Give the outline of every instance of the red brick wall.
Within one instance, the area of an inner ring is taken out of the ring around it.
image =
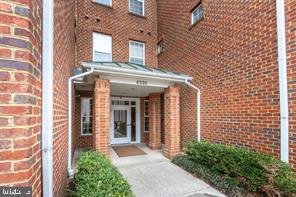
[[[159,93],[151,93],[149,96],[149,147],[154,150],[162,148],[161,147],[161,94]]]
[[[192,1],[164,0],[158,2],[158,36],[160,40],[163,36],[164,52],[158,56],[159,66],[175,71],[182,72],[194,77],[193,83],[201,88],[201,137],[210,141],[235,145],[269,153],[279,157],[279,96],[277,64],[276,23],[275,1],[267,1],[263,3],[258,1],[238,1],[232,0],[232,2],[204,0],[204,18],[194,26],[190,25],[191,19],[190,10],[195,5]],[[194,92],[188,88],[182,87],[180,100],[181,118],[181,136],[183,144],[191,138],[196,138],[196,102],[196,98]]]
[[[41,1],[36,0],[24,1],[15,0],[7,1],[0,0],[0,97],[0,185],[29,186],[33,186],[33,196],[41,196],[41,146],[40,142],[41,138],[41,53],[42,49],[41,44],[41,38],[42,34],[41,30],[42,18]]]
[[[296,169],[296,124],[295,120],[296,108],[296,99],[295,101],[296,95],[296,84],[295,80],[296,76],[296,71],[295,67],[296,63],[296,41],[295,43],[296,37],[296,1],[292,0],[287,0],[286,2],[285,0],[286,24],[286,28],[287,50],[287,61],[288,81],[288,85],[289,91],[288,89],[289,97],[289,113],[290,119],[289,117],[290,145],[289,143],[290,149],[289,155],[290,157],[290,162],[294,164],[294,168]]]
[[[149,1],[145,1],[145,17],[139,17],[128,13],[128,0],[120,1],[113,1],[113,7],[111,8],[95,3],[90,0],[79,0],[77,3],[77,57],[76,66],[80,66],[81,61],[92,60],[92,32],[97,32],[112,35],[112,45],[113,61],[129,61],[129,39],[132,39],[145,42],[146,52],[145,57],[146,55],[145,63],[150,66],[157,66],[156,50],[157,38],[157,13],[156,2],[155,0]]]
[[[75,0],[56,0],[54,3],[54,70],[54,128],[53,149],[54,169],[54,196],[64,196],[65,187],[67,183],[67,168],[68,146],[68,80],[69,76],[73,75],[73,70],[75,63],[75,25],[74,27],[75,19]]]

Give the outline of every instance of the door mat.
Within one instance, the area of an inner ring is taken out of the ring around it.
[[[146,153],[135,145],[127,145],[123,146],[114,146],[112,147],[113,149],[119,157],[125,157],[132,156],[145,155]]]

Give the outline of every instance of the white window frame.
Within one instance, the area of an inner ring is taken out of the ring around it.
[[[150,128],[148,125],[149,130],[147,132],[146,127],[146,123],[145,119],[146,117],[149,118],[149,121],[150,123],[150,119],[149,114],[150,116],[149,111],[149,100],[144,100],[144,107],[143,111],[144,115],[144,132],[147,133],[149,132]],[[145,106],[146,103],[148,103],[148,115],[146,115]]]
[[[129,12],[134,14],[137,15],[141,16],[145,16],[145,0],[136,0],[138,1],[142,1],[143,5],[143,11],[142,15],[134,12],[132,11],[131,10],[131,5],[130,0],[129,1]]]
[[[192,9],[191,16],[191,25],[193,25],[199,21],[203,18],[203,10],[202,3],[199,4],[201,5],[198,5],[193,11]],[[194,22],[194,18],[193,13],[199,9],[200,7],[202,10],[202,17],[199,19],[195,21]]]
[[[91,136],[93,132],[93,125],[94,127],[93,122],[94,121],[90,121],[92,122],[92,133],[83,133],[83,122],[82,118],[83,120],[82,111],[83,111],[82,108],[82,104],[83,104],[82,100],[85,99],[92,99],[92,97],[81,97],[80,100],[81,98],[80,102],[81,100],[80,107],[81,107],[80,110],[81,110],[80,113],[81,129],[80,135],[83,136]],[[90,119],[94,118],[93,117],[93,114],[90,114]]]
[[[143,44],[143,65],[145,65],[145,43],[143,42],[133,40],[129,40],[129,62],[134,63],[132,62],[131,61],[131,57],[132,59],[131,52],[131,44],[132,42],[136,43]],[[136,57],[132,56],[135,58],[139,58],[140,57]]]
[[[108,4],[110,5],[99,2],[97,2],[97,0],[93,0],[93,2],[98,3],[96,4],[104,5],[112,7],[112,0],[110,0],[110,4]]]
[[[100,35],[108,37],[112,38],[111,39],[111,41],[110,46],[111,44],[110,51],[110,55],[111,59],[110,62],[112,62],[113,56],[112,52],[113,50],[113,40],[112,36],[107,34],[95,32],[93,32],[92,42],[92,46],[93,54],[92,52],[93,56],[93,60],[94,60],[95,54],[95,52],[106,53],[105,51],[99,51],[95,50],[94,43],[95,45],[94,39],[95,35]],[[107,54],[109,54],[108,52]]]

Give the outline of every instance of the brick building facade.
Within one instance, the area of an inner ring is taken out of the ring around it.
[[[41,137],[41,85],[42,65],[41,61],[42,57],[42,1],[37,0],[23,1],[16,0],[14,1],[0,1],[0,77],[0,152],[0,185],[33,186],[33,196],[41,196],[42,192]],[[63,196],[65,187],[67,183],[67,140],[67,90],[67,82],[69,77],[72,73],[75,65],[75,1],[63,1],[55,2],[54,8],[55,16],[54,21],[55,25],[54,34],[54,71],[55,75],[54,92],[54,147],[54,196]]]
[[[158,2],[158,39],[163,40],[164,52],[158,56],[158,66],[187,74],[194,78],[194,82],[201,90],[201,139],[244,147],[274,155],[279,157],[280,151],[280,118],[278,68],[277,57],[276,6],[275,1],[268,1],[264,3],[256,1],[233,1],[232,3],[220,1],[202,1],[203,11],[203,18],[194,25],[191,25],[191,11],[200,1],[172,1],[164,0]],[[295,45],[292,40],[295,39],[295,30],[291,29],[293,18],[295,3],[287,0],[286,7],[287,42],[288,46],[287,51],[289,76],[290,116],[290,162],[295,165],[295,137],[293,115],[293,93],[294,88],[292,79],[295,62]],[[181,125],[181,140],[183,144],[195,137],[196,119],[191,115],[196,113],[194,92],[187,87],[182,86],[180,95]],[[171,10],[179,10],[178,15]]]
[[[112,57],[113,61],[121,62],[125,62],[129,60],[129,40],[133,40],[140,41],[145,43],[145,63],[150,66],[155,67],[157,66],[157,59],[155,47],[157,43],[157,8],[156,1],[149,1],[145,2],[145,16],[138,16],[129,12],[128,5],[129,7],[128,1],[112,1],[112,7],[106,6],[95,2],[91,0],[81,0],[77,2],[77,51],[76,66],[81,66],[81,62],[84,61],[92,60],[92,33],[95,32],[112,35]]]
[[[53,59],[54,59],[54,99],[53,114],[54,118],[53,125],[54,129],[53,134],[53,189],[54,187],[53,196],[64,196],[66,186],[68,182],[67,168],[68,144],[68,135],[67,131],[68,125],[68,78],[73,75],[73,70],[75,66],[75,8],[76,10],[75,0],[59,0],[54,2],[54,49]]]
[[[92,148],[103,152],[108,155],[111,138],[112,121],[115,103],[128,101],[132,112],[140,125],[139,142],[146,143],[153,149],[163,148],[164,155],[170,158],[179,153],[186,143],[196,138],[197,131],[196,91],[177,80],[189,79],[185,75],[168,72],[166,70],[183,73],[194,78],[192,83],[201,89],[201,139],[243,147],[280,157],[280,118],[276,18],[276,1],[234,1],[230,2],[209,0],[180,1],[176,0],[145,0],[143,17],[129,12],[129,1],[113,0],[111,6],[99,4],[91,0],[55,0],[54,5],[54,58],[53,149],[53,196],[63,196],[68,178],[67,170],[68,154],[68,78],[74,74],[75,68],[81,68],[82,64],[93,60],[93,32],[112,36],[112,66],[116,68],[129,67],[134,70],[145,70],[145,74],[131,79],[123,73],[114,73],[126,83],[118,87],[112,77],[108,78],[99,70],[80,81],[75,81],[72,99],[72,145],[71,156],[77,148]],[[42,93],[42,0],[0,0],[0,185],[33,186],[33,196],[42,196],[41,129]],[[285,2],[286,18],[287,60],[289,97],[289,159],[294,168],[296,163],[295,88],[296,40],[295,19],[296,1],[288,0]],[[82,135],[81,98],[91,98],[93,103],[92,114],[93,125],[91,135]],[[144,42],[145,67],[136,64],[122,63],[130,61],[129,40]],[[201,3],[203,10],[203,18],[191,26],[191,12]],[[162,78],[157,81],[155,76],[149,78],[145,75],[164,74],[166,79]],[[124,94],[120,95],[120,88],[129,93],[130,100],[124,100]],[[157,43],[162,43],[163,51],[157,53]],[[91,62],[93,67],[102,69],[104,65]],[[135,80],[137,84],[128,84],[128,80]],[[83,67],[84,71],[90,68]],[[133,100],[136,96],[139,100]],[[157,86],[152,85],[157,82]]]
[[[289,143],[290,149],[289,154],[291,163],[295,166],[293,167],[296,168],[296,137],[295,108],[296,104],[295,99],[296,95],[295,90],[296,86],[295,85],[295,80],[296,72],[295,68],[296,58],[296,52],[295,54],[296,48],[295,40],[296,38],[296,29],[295,31],[296,19],[295,10],[296,2],[292,0],[287,0],[285,4],[286,15],[286,31],[287,53],[287,62],[288,76],[288,80],[289,112],[290,116],[289,123],[290,124],[289,129],[290,135],[289,133],[290,138]]]

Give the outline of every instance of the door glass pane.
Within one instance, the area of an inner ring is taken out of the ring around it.
[[[114,100],[110,103],[113,105],[129,105],[129,103],[131,102],[127,101]]]
[[[131,107],[131,141],[134,142],[136,141],[136,107]]]
[[[114,110],[114,138],[123,138],[127,137],[127,110]]]

